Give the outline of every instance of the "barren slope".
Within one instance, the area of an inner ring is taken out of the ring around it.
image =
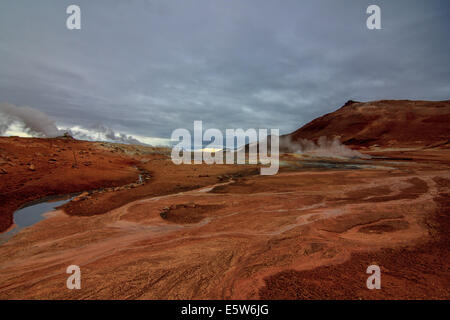
[[[449,143],[450,139],[450,100],[442,101],[381,100],[370,102],[359,102],[349,101],[342,107],[336,111],[315,119],[294,132],[283,137],[296,141],[303,139],[317,140],[320,136],[324,136],[329,138],[338,137],[342,143],[355,146],[371,146],[376,145],[383,146],[422,147],[433,145]]]

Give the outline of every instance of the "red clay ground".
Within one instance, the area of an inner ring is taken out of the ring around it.
[[[428,226],[430,241],[423,244],[411,247],[405,245],[396,249],[384,248],[377,252],[367,253],[353,253],[350,259],[341,264],[321,267],[305,271],[286,270],[266,278],[266,284],[259,292],[259,297],[263,299],[405,299],[450,299],[449,265],[450,221],[450,179],[436,177],[434,181],[437,186],[438,196],[433,199],[437,205],[435,214],[429,217],[425,217],[423,223]],[[382,222],[372,225],[360,227],[358,232],[367,233],[387,234],[408,228],[408,222],[394,220]],[[363,272],[365,267],[373,264],[381,266],[382,278],[382,290],[367,290],[364,284],[368,275]],[[336,285],[336,278],[341,286],[340,290],[329,290]]]
[[[447,274],[449,263],[448,232],[448,213],[450,170],[450,150],[441,148],[423,150],[373,151],[389,159],[357,161],[367,166],[360,169],[335,170],[302,167],[295,156],[283,156],[286,164],[275,177],[254,175],[256,168],[244,166],[173,165],[166,155],[145,153],[145,147],[137,150],[124,150],[111,154],[129,164],[130,180],[135,182],[137,166],[149,174],[147,183],[84,195],[64,208],[69,214],[60,210],[48,214],[46,219],[22,231],[0,247],[0,298],[65,299],[260,299],[324,299],[328,298],[365,299],[411,298],[448,299],[450,286]],[[82,290],[66,289],[66,267],[72,264],[80,265],[82,272]],[[368,290],[365,285],[367,277],[366,268],[372,264],[380,265],[382,272],[382,290]],[[21,169],[22,179],[36,172]],[[114,147],[103,147],[106,153]],[[409,160],[393,160],[401,157]]]
[[[8,138],[0,137],[0,233],[11,226],[13,212],[26,203],[46,196],[73,193],[103,187],[113,187],[137,181],[139,172],[131,166],[137,161],[118,152],[104,148],[100,144],[66,139]]]
[[[223,175],[231,176],[253,173],[255,169],[238,166],[204,166],[201,172],[197,172],[198,168],[191,166],[178,167],[168,160],[167,150],[161,150],[150,147],[138,147],[116,144],[87,142],[64,138],[54,139],[22,138],[10,138],[0,137],[0,232],[7,230],[13,224],[12,213],[26,203],[46,196],[67,194],[88,191],[96,191],[88,196],[90,202],[74,201],[66,206],[66,212],[71,215],[90,215],[101,214],[134,200],[149,196],[167,194],[200,187],[214,183]],[[149,179],[139,185],[135,184],[140,173]]]

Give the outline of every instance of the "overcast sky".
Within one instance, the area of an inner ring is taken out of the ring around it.
[[[450,0],[401,1],[247,0],[224,0],[36,1],[2,0],[0,4],[0,101],[37,109],[51,116],[62,126],[90,126],[101,123],[118,131],[139,136],[168,138],[175,128],[192,128],[193,120],[203,120],[204,127],[229,128],[279,128],[281,133],[291,132],[316,117],[335,110],[348,100],[407,99],[450,100]],[[81,30],[67,30],[66,25],[66,7],[74,3],[81,7]],[[366,25],[366,9],[371,3],[381,6],[381,30],[367,30]]]

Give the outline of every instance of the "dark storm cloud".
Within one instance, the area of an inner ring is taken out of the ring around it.
[[[333,111],[347,100],[406,99],[448,100],[450,89],[450,45],[448,39],[450,5],[445,1],[325,1],[226,0],[90,1],[9,1],[0,2],[0,101],[30,106],[48,114],[63,126],[78,125],[88,127],[100,122],[119,131],[144,136],[169,137],[173,129],[183,127],[190,128],[194,120],[203,120],[205,127],[230,128],[278,128],[284,134],[324,113]],[[81,6],[82,30],[70,31],[65,28],[66,7],[73,2]],[[383,29],[371,31],[366,28],[366,7],[377,3],[381,8]]]

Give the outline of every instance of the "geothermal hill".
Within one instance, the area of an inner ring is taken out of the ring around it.
[[[316,141],[322,136],[330,139],[336,137],[344,144],[359,147],[381,146],[386,147],[431,147],[450,143],[450,100],[441,101],[384,100],[369,102],[358,102],[349,100],[346,104],[336,111],[315,119],[294,132],[282,137],[295,143],[303,139]]]

